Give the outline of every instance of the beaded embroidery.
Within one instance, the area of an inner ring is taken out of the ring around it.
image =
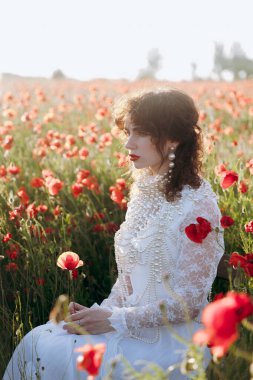
[[[184,187],[181,198],[174,202],[168,202],[161,189],[164,177],[159,175],[155,176],[146,175],[139,178],[134,184],[132,190],[125,221],[115,235],[115,253],[118,269],[117,293],[121,299],[120,308],[114,312],[111,320],[115,322],[115,317],[123,318],[122,322],[131,337],[141,340],[147,343],[154,343],[159,339],[162,322],[158,304],[160,297],[156,294],[160,291],[164,275],[168,276],[172,289],[178,285],[174,280],[175,270],[177,262],[177,255],[175,251],[179,253],[181,249],[177,244],[178,238],[177,233],[182,233],[187,223],[194,223],[193,215],[187,211],[188,217],[184,219],[184,202],[188,200],[195,213],[198,209],[209,212],[208,208],[210,205],[210,216],[215,223],[214,227],[219,225],[219,211],[216,202],[216,197],[208,183],[202,179],[202,186],[197,190],[193,189],[189,186]],[[131,276],[136,267],[146,270],[143,280],[143,288],[136,293],[134,292],[131,281]],[[183,321],[185,313],[179,303],[175,302],[170,304],[168,312],[172,321]],[[197,309],[201,304],[204,294],[202,285],[194,289]],[[206,259],[202,253],[203,247],[194,246],[195,253],[200,256],[204,267]],[[218,263],[218,259],[222,255],[222,251],[217,249],[212,266],[211,274]],[[207,252],[215,246],[212,236],[206,246]],[[196,283],[198,283],[199,269],[196,267]],[[187,297],[188,291],[184,289],[182,296]],[[194,243],[186,241],[191,250]],[[211,279],[205,283],[209,288]],[[187,298],[191,299],[191,289]],[[177,219],[181,221],[176,228]],[[192,274],[195,279],[195,268]],[[182,237],[186,238],[183,232]],[[167,244],[169,238],[170,245]],[[179,298],[181,293],[179,289]],[[187,272],[185,269],[184,276]],[[203,200],[203,204],[199,200]],[[153,336],[149,335],[153,332]]]

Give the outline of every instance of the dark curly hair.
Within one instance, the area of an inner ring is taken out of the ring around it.
[[[197,109],[192,98],[182,91],[175,89],[161,89],[159,90],[143,91],[124,96],[115,104],[113,111],[113,116],[115,124],[120,130],[124,130],[126,117],[128,117],[135,126],[138,131],[151,136],[152,141],[161,155],[161,166],[166,159],[163,154],[163,150],[165,143],[168,139],[173,142],[179,142],[175,152],[176,157],[174,161],[174,166],[170,182],[165,181],[164,193],[168,201],[173,201],[179,198],[184,185],[188,185],[195,189],[199,187],[201,183],[203,147],[201,128],[197,125],[199,116]],[[169,173],[166,174],[169,180]]]

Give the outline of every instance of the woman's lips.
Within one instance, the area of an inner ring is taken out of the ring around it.
[[[136,155],[130,154],[129,156],[131,161],[135,161],[139,159],[141,157]]]

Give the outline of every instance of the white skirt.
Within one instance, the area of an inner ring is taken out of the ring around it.
[[[158,342],[151,344],[138,340],[120,335],[116,332],[110,332],[105,334],[95,335],[82,335],[70,334],[62,328],[65,322],[61,322],[57,325],[50,321],[45,324],[37,327],[30,331],[22,340],[14,352],[4,374],[3,380],[77,380],[86,379],[88,375],[85,371],[78,371],[76,368],[76,361],[77,357],[81,353],[74,352],[75,349],[88,343],[92,344],[105,343],[106,349],[101,366],[99,376],[95,378],[99,380],[106,378],[110,371],[111,363],[114,358],[120,359],[121,355],[135,368],[139,370],[142,369],[150,362],[154,363],[165,369],[172,365],[182,362],[187,350],[187,346],[179,342],[165,326],[160,329],[160,337]],[[173,330],[181,336],[189,341],[193,333],[201,327],[201,325],[193,322],[189,329],[189,324],[173,325]],[[113,379],[117,380],[130,378],[124,372],[124,366],[121,361],[116,361],[116,365],[113,371]],[[170,377],[170,380],[184,380],[189,378],[181,374],[180,370],[176,369]],[[207,365],[211,357],[208,349],[205,350],[205,366]]]

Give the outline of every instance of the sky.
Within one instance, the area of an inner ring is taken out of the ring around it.
[[[55,70],[60,69],[68,77],[84,80],[99,78],[118,79],[123,78],[134,80],[141,69],[147,67],[147,54],[152,49],[157,49],[162,57],[161,67],[156,76],[160,79],[176,81],[192,79],[192,62],[197,63],[197,75],[204,78],[210,76],[212,70],[215,42],[223,43],[228,53],[234,41],[240,43],[247,56],[253,59],[252,24],[253,0],[88,0],[0,0],[0,73],[11,73],[26,76],[37,76],[50,77]]]

